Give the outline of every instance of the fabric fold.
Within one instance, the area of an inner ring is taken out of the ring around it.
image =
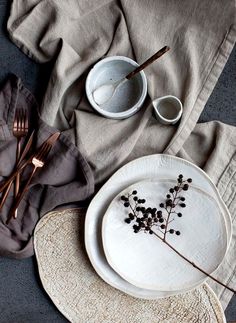
[[[31,183],[29,192],[26,193],[18,209],[18,215],[17,219],[12,219],[8,225],[6,223],[7,218],[14,199],[13,186],[0,213],[0,256],[7,256],[17,258],[23,258],[31,256],[33,253],[32,237],[34,228],[39,218],[49,211],[67,205],[74,205],[89,198],[92,194],[94,190],[94,183],[92,171],[84,158],[68,137],[62,132],[60,137],[50,153],[48,157],[45,165],[41,170],[37,172]],[[15,167],[16,153],[16,140],[12,132],[15,110],[22,108],[27,109],[29,113],[30,123],[30,132],[33,128],[37,131],[37,135],[35,139],[34,148],[38,147],[52,134],[58,130],[45,124],[40,118],[38,112],[38,106],[32,94],[27,90],[16,76],[12,75],[6,83],[0,93],[0,123],[6,130],[2,134],[0,130],[0,177],[1,181],[12,173]],[[21,177],[21,185],[27,179],[31,168],[27,167]]]
[[[8,25],[9,34],[14,43],[32,58],[41,63],[53,60],[55,64],[40,111],[44,122],[66,133],[70,141],[74,143],[83,154],[93,170],[96,185],[101,185],[114,171],[127,162],[141,156],[163,152],[180,156],[195,163],[206,171],[217,185],[227,205],[232,213],[234,232],[230,250],[218,273],[225,282],[234,284],[236,263],[235,256],[235,210],[236,200],[233,190],[236,180],[233,174],[235,147],[235,128],[215,122],[196,125],[200,115],[228,59],[236,40],[235,1],[229,0],[227,4],[217,0],[178,1],[138,0],[131,3],[127,0],[96,1],[88,0],[51,1],[41,0],[13,0]],[[105,56],[122,55],[130,57],[141,63],[164,45],[169,45],[172,50],[145,70],[148,81],[148,91],[149,97],[140,111],[134,117],[124,120],[110,120],[97,115],[87,101],[84,88],[87,73],[96,62]],[[159,124],[152,114],[151,99],[168,94],[176,95],[183,103],[184,110],[181,122],[174,126],[166,126]],[[228,303],[230,296],[226,290],[219,291],[224,308]]]
[[[54,60],[55,64],[41,110],[43,120],[61,130],[76,129],[71,134],[71,139],[85,155],[88,161],[93,168],[96,184],[101,184],[118,168],[129,160],[151,153],[164,153],[177,154],[194,128],[207,100],[213,89],[234,45],[236,37],[235,20],[235,5],[233,0],[228,1],[227,6],[219,1],[171,1],[164,4],[163,1],[135,1],[130,7],[130,0],[112,1],[72,0],[65,2],[39,0],[35,1],[24,0],[14,0],[8,22],[8,30],[11,38],[26,54],[40,62]],[[173,94],[180,98],[184,106],[183,118],[178,126],[164,126],[158,123],[152,114],[152,107],[148,99],[141,111],[131,118],[123,121],[106,119],[96,114],[87,101],[84,91],[84,84],[87,72],[99,60],[104,56],[123,55],[134,58],[141,63],[164,45],[170,46],[171,50],[158,61],[149,66],[145,71],[148,81],[148,91],[151,99],[168,94]],[[122,149],[117,149],[113,142],[123,142]],[[110,145],[105,138],[112,138]],[[134,122],[137,126],[134,136]],[[127,142],[124,141],[123,133],[125,133]]]
[[[205,170],[217,186],[223,200],[230,211],[232,222],[232,230],[233,234],[229,249],[222,263],[214,275],[218,279],[227,285],[235,287],[236,281],[236,254],[235,250],[236,232],[236,194],[235,196],[236,181],[236,127],[235,127],[214,121],[201,124],[197,124],[191,135],[187,140],[181,150],[179,151],[178,156],[188,160],[196,164]],[[222,305],[225,310],[230,300],[233,295],[230,291],[210,280],[208,282],[219,297]]]

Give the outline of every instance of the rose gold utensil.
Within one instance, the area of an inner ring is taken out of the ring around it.
[[[41,146],[36,153],[35,153],[26,160],[21,162],[17,167],[16,169],[6,181],[0,187],[0,193],[3,192],[3,191],[14,178],[16,177],[17,173],[21,173],[26,166],[32,163],[32,160],[39,151],[40,153]],[[55,143],[58,138],[60,134],[59,132],[56,132],[48,138],[45,142],[50,142],[53,144]]]
[[[33,139],[35,131],[33,131],[30,136],[27,142],[19,160],[18,161],[17,166],[24,160],[30,149],[32,145],[33,141]],[[5,202],[8,195],[13,182],[13,179],[8,185],[2,197],[0,204],[0,212]]]
[[[24,195],[28,190],[32,179],[38,168],[42,168],[45,165],[46,159],[51,149],[57,140],[60,135],[59,131],[55,133],[46,140],[41,146],[37,153],[35,154],[31,157],[30,162],[34,167],[22,191],[17,194],[16,200],[10,212],[9,217],[6,223],[8,224],[10,220],[14,215],[15,211],[18,207]],[[15,175],[16,177],[17,173],[17,171]]]
[[[15,114],[15,116],[13,126],[13,135],[17,138],[17,142],[16,161],[16,165],[20,157],[21,151],[21,147],[22,139],[27,136],[29,127],[28,120],[28,114],[26,109],[16,109]],[[20,174],[18,173],[15,180],[15,188],[14,193],[15,197],[16,197],[19,191],[20,181]],[[17,216],[17,210],[16,208],[15,215],[15,219]]]

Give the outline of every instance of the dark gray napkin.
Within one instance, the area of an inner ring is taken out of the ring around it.
[[[48,156],[46,166],[38,171],[31,184],[30,189],[19,206],[17,219],[12,219],[7,226],[6,223],[9,211],[13,201],[13,187],[3,208],[0,214],[0,256],[5,256],[17,258],[23,258],[31,256],[33,252],[32,236],[34,228],[39,218],[49,211],[59,207],[74,205],[80,201],[84,201],[91,196],[94,190],[94,181],[92,172],[88,164],[81,154],[71,141],[65,132],[61,134],[58,140]],[[38,115],[38,106],[32,94],[27,90],[16,76],[11,75],[8,80],[0,91],[0,181],[4,180],[5,177],[10,175],[14,168],[16,155],[16,139],[12,133],[12,128],[14,119],[15,109],[22,108],[28,109],[30,117],[31,130],[36,129],[36,139],[33,147],[36,148],[52,134],[57,130],[45,124]],[[31,169],[29,167],[24,173],[21,180],[24,183]]]

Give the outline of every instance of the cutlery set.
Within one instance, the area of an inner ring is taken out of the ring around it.
[[[8,224],[12,218],[17,218],[17,209],[25,194],[29,190],[29,186],[37,170],[45,166],[47,157],[52,147],[53,147],[60,135],[60,132],[57,132],[51,135],[47,140],[43,142],[41,146],[27,158],[26,158],[32,146],[34,140],[35,132],[33,129],[24,147],[22,147],[22,143],[23,139],[27,137],[29,129],[29,125],[28,114],[25,109],[16,109],[15,116],[13,124],[13,136],[17,138],[16,159],[16,164],[15,168],[13,172],[0,186],[0,193],[2,193],[0,204],[0,212],[6,200],[14,181],[14,201],[9,213],[9,215],[6,223]],[[33,168],[25,184],[21,188],[20,183],[20,179],[21,175],[27,166],[32,166]]]

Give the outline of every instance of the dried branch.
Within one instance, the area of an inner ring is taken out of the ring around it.
[[[181,217],[184,215],[180,212],[175,211],[176,205],[184,208],[186,207],[185,200],[181,193],[189,189],[189,185],[192,181],[191,177],[184,181],[182,173],[180,174],[177,180],[176,186],[170,188],[169,192],[166,196],[165,203],[160,203],[159,207],[163,210],[157,210],[157,208],[146,207],[142,206],[146,203],[146,200],[138,197],[136,190],[126,196],[125,195],[121,196],[124,207],[129,208],[130,212],[125,220],[126,223],[129,224],[134,221],[133,228],[134,233],[144,232],[146,233],[153,234],[183,259],[195,268],[201,272],[205,275],[232,292],[236,294],[236,292],[233,288],[229,287],[212,276],[205,271],[178,251],[174,246],[167,242],[166,238],[167,234],[174,234],[174,233],[178,236],[181,234],[180,231],[169,228],[170,223],[174,221],[175,216]],[[156,228],[161,234],[157,234],[152,228]]]

